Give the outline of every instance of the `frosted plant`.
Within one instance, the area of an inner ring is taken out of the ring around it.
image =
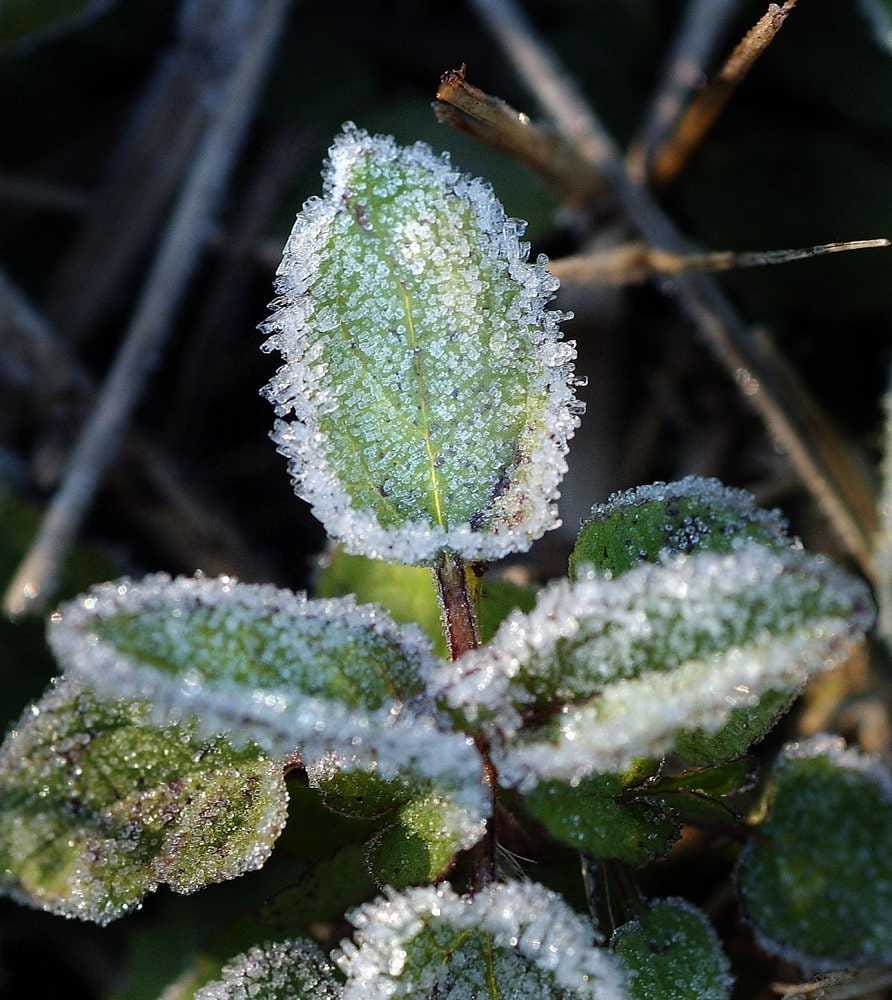
[[[569,438],[578,422],[572,375],[573,345],[559,339],[560,313],[545,309],[558,284],[545,269],[546,259],[527,263],[529,246],[519,241],[524,225],[507,217],[488,184],[462,174],[422,143],[402,149],[389,137],[372,137],[350,124],[335,141],[324,175],[324,198],[308,200],[290,236],[278,274],[279,307],[268,323],[268,349],[281,350],[286,362],[266,391],[281,416],[274,437],[289,464],[299,495],[308,501],[332,537],[343,540],[348,551],[411,563],[431,561],[445,547],[467,558],[491,559],[522,550],[557,522],[555,504]]]
[[[225,965],[220,979],[201,988],[195,994],[195,1000],[255,1000],[259,997],[269,1000],[338,1000],[342,995],[341,986],[336,977],[334,968],[315,944],[309,941],[286,941],[255,946]]]
[[[105,923],[132,910],[161,885],[185,894],[268,864],[271,897],[181,974],[165,996],[183,998],[510,1000],[726,1000],[732,983],[728,962],[705,916],[682,900],[646,901],[636,871],[670,855],[686,827],[717,829],[747,842],[737,876],[743,901],[763,947],[815,968],[890,961],[889,778],[875,764],[825,743],[785,751],[771,776],[766,807],[743,816],[742,796],[755,782],[748,750],[769,732],[810,677],[839,663],[872,625],[873,609],[866,585],[801,547],[778,512],[760,511],[749,494],[695,477],[621,493],[592,509],[571,555],[568,576],[540,590],[483,576],[482,561],[522,551],[557,522],[556,503],[569,439],[577,423],[571,344],[560,340],[560,315],[545,308],[557,286],[485,183],[462,174],[422,144],[406,148],[348,125],[332,146],[322,196],[306,203],[285,250],[267,346],[285,359],[266,392],[278,412],[274,435],[297,485],[336,542],[310,596],[226,578],[151,576],[96,586],[50,616],[49,644],[64,674],[8,734],[0,752],[0,887],[22,901],[64,915]],[[309,938],[332,945],[347,916],[354,931],[329,958]],[[535,864],[541,880],[562,892],[529,881],[524,865]],[[593,921],[573,910],[587,901]]]

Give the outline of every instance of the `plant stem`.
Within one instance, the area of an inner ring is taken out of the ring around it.
[[[441,607],[443,624],[451,660],[457,660],[467,652],[480,646],[477,612],[479,593],[473,580],[469,582],[469,574],[475,574],[474,568],[466,566],[462,558],[445,550],[440,556],[434,570]]]
[[[480,645],[478,615],[480,595],[479,576],[475,566],[467,566],[461,557],[445,550],[440,556],[434,568],[434,573],[441,605],[443,625],[450,657],[454,661]],[[476,893],[495,880],[497,848],[496,803],[497,775],[489,755],[487,741],[478,737],[475,742],[483,763],[483,781],[489,787],[492,803],[492,811],[484,837],[474,848],[471,867],[471,893]]]

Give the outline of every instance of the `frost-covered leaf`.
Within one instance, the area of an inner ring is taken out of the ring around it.
[[[688,763],[697,766],[708,767],[739,758],[764,737],[790,708],[797,695],[797,690],[767,690],[753,707],[745,708],[736,708],[730,714],[726,723],[716,732],[701,728],[683,730],[676,736],[674,751]]]
[[[280,417],[273,436],[289,463],[298,494],[309,502],[331,536],[355,553],[412,564],[431,561],[445,546],[470,559],[492,559],[523,549],[557,523],[555,506],[568,440],[578,422],[572,375],[573,344],[560,341],[560,313],[544,309],[559,284],[545,269],[544,258],[529,265],[520,222],[508,218],[488,184],[460,173],[422,143],[406,147],[347,125],[332,146],[324,175],[324,197],[309,199],[298,217],[278,273],[279,307],[268,323],[267,349],[280,351],[286,361],[266,390]]]
[[[343,815],[380,820],[385,825],[372,839],[367,847],[366,856],[369,871],[379,886],[391,885],[400,888],[433,880],[445,872],[458,852],[473,847],[485,834],[485,821],[480,810],[470,809],[449,789],[404,773],[388,781],[383,780],[375,771],[364,770],[354,759],[330,754],[307,769],[311,784],[318,788],[326,805]]]
[[[631,1000],[729,1000],[733,984],[729,963],[718,938],[707,917],[698,909],[683,899],[668,899],[653,902],[643,915],[619,928],[610,943],[632,973],[629,977],[629,993]]]
[[[571,579],[585,566],[617,577],[643,562],[657,562],[668,553],[716,552],[728,554],[748,542],[758,542],[778,550],[789,549],[795,542],[787,535],[787,525],[779,511],[761,510],[749,492],[726,487],[718,480],[691,476],[673,483],[660,482],[614,494],[606,503],[595,507],[580,532],[570,560]],[[713,765],[739,757],[765,736],[796,697],[796,690],[768,691],[753,708],[735,708],[724,727],[714,732],[700,729],[680,733],[675,750],[692,764]]]
[[[201,988],[195,995],[195,1000],[339,1000],[342,996],[342,988],[334,967],[314,943],[303,940],[290,940],[256,946],[224,965],[220,979]]]
[[[433,794],[409,801],[397,811],[393,823],[375,835],[367,847],[365,856],[369,871],[379,887],[391,886],[398,889],[434,881],[446,872],[458,852],[476,843],[484,833],[483,827],[469,826],[469,815],[447,798]]]
[[[594,771],[621,771],[637,758],[655,758],[672,749],[679,731],[698,728],[714,731],[725,723],[733,709],[753,706],[765,692],[796,687],[811,674],[836,664],[872,621],[872,607],[866,587],[825,560],[794,549],[776,551],[752,541],[723,556],[709,552],[667,557],[658,564],[645,563],[612,580],[594,574],[573,584],[563,580],[546,587],[530,615],[511,614],[490,645],[440,669],[435,686],[449,705],[481,720],[493,741],[493,758],[502,781],[529,790],[541,777],[575,781]]]
[[[617,859],[633,865],[641,865],[667,854],[679,832],[678,824],[665,808],[645,801],[625,803],[618,798],[627,786],[645,778],[651,769],[646,762],[639,762],[623,774],[602,774],[583,779],[576,787],[561,781],[543,781],[524,797],[524,804],[555,838],[598,859]]]
[[[615,1000],[625,997],[624,980],[617,960],[606,951],[595,947],[592,929],[555,894],[534,883],[495,883],[469,898],[458,897],[446,883],[388,895],[347,915],[356,928],[355,941],[343,941],[341,952],[333,957],[347,977],[343,1000],[387,1000],[400,997],[423,998],[447,997],[474,1000],[535,998],[539,1000],[568,1000],[579,997]]]
[[[587,566],[617,576],[644,562],[656,562],[664,552],[687,554],[697,551],[728,553],[750,540],[774,547],[787,547],[792,543],[786,533],[787,523],[778,511],[767,511],[758,507],[753,496],[745,490],[728,488],[718,480],[691,476],[672,483],[659,482],[613,494],[606,503],[597,505],[582,526],[570,559],[570,574],[574,579],[581,568]]]
[[[892,774],[877,760],[845,748],[841,739],[823,736],[801,744],[788,744],[779,758],[772,777],[769,814],[742,856],[737,879],[743,904],[755,928],[758,941],[766,949],[814,971],[892,962]]]
[[[414,626],[397,626],[382,609],[345,598],[315,601],[269,586],[240,584],[230,579],[170,578],[160,573],[135,583],[126,580],[99,586],[52,616],[49,641],[62,667],[104,695],[124,694],[150,701],[156,721],[165,722],[196,716],[208,734],[227,732],[235,740],[252,739],[273,754],[284,755],[299,749],[309,763],[332,751],[345,751],[352,767],[374,769],[385,780],[410,773],[453,793],[464,806],[480,815],[488,809],[480,781],[480,757],[467,737],[445,730],[426,704],[425,687],[434,662],[428,642]]]
[[[72,681],[61,681],[23,715],[0,749],[0,884],[19,898],[53,912],[105,923],[135,908],[145,894],[164,884],[186,894],[213,882],[234,878],[265,863],[285,822],[287,799],[281,765],[250,744],[236,751],[222,736],[202,741],[191,722],[160,728],[152,724],[146,704],[122,699],[99,701]]]
[[[118,0],[3,0],[0,4],[0,48],[23,41],[34,42],[44,40],[98,16],[112,7]]]

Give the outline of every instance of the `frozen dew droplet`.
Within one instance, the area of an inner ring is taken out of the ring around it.
[[[345,941],[334,959],[347,977],[343,1000],[385,1000],[402,997],[441,996],[461,1000],[497,995],[507,999],[570,1000],[577,998],[620,1000],[626,996],[624,978],[619,962],[607,951],[596,946],[590,924],[574,913],[556,894],[533,882],[496,883],[468,898],[458,896],[448,884],[407,890],[401,894],[389,889],[385,896],[347,915],[356,929],[353,941]]]
[[[428,562],[446,547],[468,558],[493,559],[522,550],[558,523],[555,509],[568,443],[579,421],[573,378],[574,345],[560,340],[560,313],[545,309],[558,285],[540,263],[528,263],[528,245],[518,240],[524,225],[507,218],[490,185],[461,173],[422,143],[400,148],[391,137],[371,136],[349,123],[334,142],[324,173],[324,197],[309,199],[297,219],[279,268],[277,310],[263,328],[270,335],[264,349],[280,351],[286,361],[265,391],[280,416],[273,436],[289,466],[298,494],[310,503],[329,534],[353,553],[408,563]]]

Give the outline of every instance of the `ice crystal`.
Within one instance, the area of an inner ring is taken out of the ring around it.
[[[342,989],[333,966],[313,942],[301,940],[287,940],[253,947],[224,965],[220,979],[203,987],[195,993],[195,1000],[296,1000],[339,1000],[342,996]]]
[[[548,586],[529,615],[515,613],[504,622],[490,646],[441,668],[435,686],[450,705],[478,717],[493,739],[501,779],[531,788],[537,776],[576,780],[593,771],[621,770],[638,757],[653,757],[670,750],[679,730],[700,727],[712,733],[725,722],[734,708],[753,706],[766,691],[799,685],[810,673],[834,665],[873,620],[867,588],[823,559],[795,550],[777,552],[752,542],[724,556],[710,553],[670,557],[658,564],[644,564],[611,581],[594,575],[573,584],[563,581]]]
[[[714,929],[704,913],[683,899],[673,898],[652,902],[644,915],[618,928],[610,944],[630,969],[629,992],[631,1000],[729,1000],[733,984],[729,963]]]
[[[231,579],[172,578],[160,573],[137,582],[125,580],[96,587],[52,616],[49,632],[50,645],[63,667],[105,696],[123,695],[149,700],[157,723],[196,717],[207,734],[228,733],[233,740],[252,739],[278,757],[299,750],[310,763],[333,751],[356,768],[372,768],[385,780],[409,773],[429,782],[469,812],[468,837],[489,809],[480,781],[480,758],[468,737],[447,730],[425,702],[425,687],[434,662],[428,642],[414,626],[398,626],[379,607],[357,604],[350,598],[313,601],[274,587],[241,584]]]
[[[356,928],[355,942],[345,941],[334,958],[348,978],[343,1000],[385,1000],[400,997],[437,997],[446,1000],[485,1000],[495,994],[507,1000],[570,1000],[577,997],[618,1000],[625,996],[625,982],[618,963],[607,951],[595,947],[591,926],[571,910],[556,894],[534,883],[511,882],[491,885],[469,898],[459,897],[446,883],[399,893],[391,892],[347,915]]]
[[[787,524],[780,512],[760,509],[749,492],[724,486],[719,480],[690,476],[673,483],[660,482],[612,494],[606,503],[595,506],[580,532],[570,563],[571,575],[586,564],[615,576],[644,561],[654,562],[664,552],[689,554],[695,551],[729,552],[748,541],[757,541],[772,547],[787,548],[793,543],[786,533]]]
[[[489,184],[461,173],[422,143],[400,148],[391,137],[372,136],[348,123],[332,145],[324,175],[324,197],[307,200],[293,228],[278,273],[276,311],[264,328],[271,335],[264,347],[280,351],[286,361],[265,391],[280,415],[273,437],[289,464],[298,494],[309,502],[330,536],[343,541],[349,552],[408,563],[428,562],[445,546],[468,558],[491,559],[527,549],[533,540],[558,524],[555,507],[569,439],[578,423],[572,373],[575,345],[560,340],[560,313],[545,308],[559,284],[545,269],[545,258],[527,263],[529,247],[519,240],[524,224],[506,217]]]
[[[892,775],[880,761],[848,749],[840,738],[820,735],[808,741],[786,745],[776,763],[769,788],[769,815],[741,857],[738,880],[742,900],[762,948],[803,966],[808,971],[886,964],[892,961],[892,863],[888,849],[892,839]]]
[[[106,923],[136,907],[144,895],[163,884],[186,894],[213,882],[233,878],[264,864],[286,820],[287,799],[281,765],[251,745],[235,751],[223,737],[202,741],[191,722],[160,728],[151,725],[148,705],[121,699],[100,702],[71,679],[59,682],[24,714],[0,750],[0,885],[25,901],[56,913]]]

